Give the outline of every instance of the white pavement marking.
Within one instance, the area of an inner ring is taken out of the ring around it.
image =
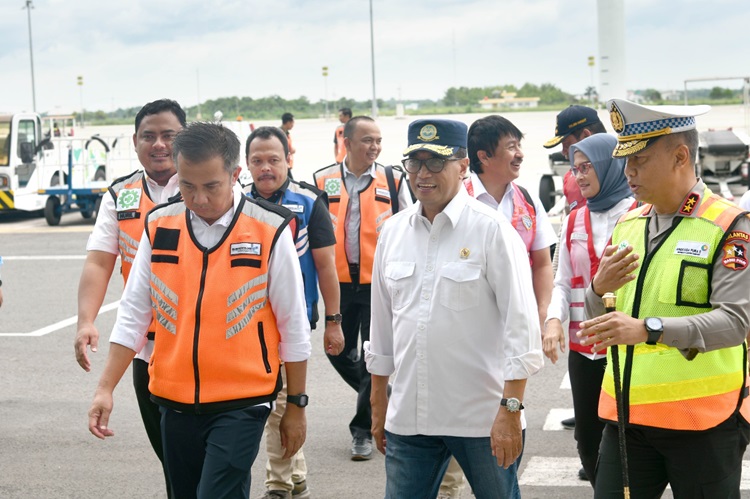
[[[84,260],[86,257],[86,255],[37,255],[35,256],[7,256],[3,257],[3,261],[21,261],[44,260]]]
[[[25,337],[38,337],[46,335],[71,325],[77,323],[77,315],[72,317],[42,328],[37,330],[26,333],[0,333],[0,336],[5,337],[16,337],[20,336]],[[101,307],[99,314],[101,314],[119,308],[120,300],[117,301]]]
[[[566,389],[570,390],[571,388],[569,373],[570,372],[566,371],[561,383],[560,388],[561,389]]]
[[[560,408],[554,408],[549,411],[542,429],[545,431],[557,431],[566,429],[561,424],[562,420],[574,417],[574,409]]]
[[[532,456],[529,461],[519,479],[519,485],[528,486],[573,487],[590,487],[589,482],[578,479],[578,471],[581,465],[578,457],[573,458],[565,457],[550,457]],[[750,461],[742,460],[742,476],[740,484],[740,490],[750,490]]]

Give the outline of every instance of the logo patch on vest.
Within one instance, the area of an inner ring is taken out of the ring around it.
[[[727,268],[733,270],[744,270],[748,264],[745,245],[737,243],[726,243],[723,248],[723,255],[722,264]]]
[[[533,222],[530,216],[528,215],[523,215],[522,218],[522,222],[524,226],[528,231],[532,228]]]
[[[693,192],[688,195],[679,211],[680,214],[684,215],[688,215],[692,214],[700,199],[700,194]]]
[[[231,244],[230,249],[230,256],[241,255],[261,255],[261,243],[246,242],[248,243],[235,243]]]
[[[573,232],[571,235],[571,240],[578,240],[587,241],[588,239],[588,235],[587,233]]]
[[[137,188],[133,188],[131,189],[124,189],[119,192],[117,199],[116,209],[117,211],[132,210],[139,208],[142,192],[142,190]]]
[[[299,204],[283,204],[282,206],[286,208],[295,213],[303,213],[304,211],[304,206]]]
[[[710,249],[709,245],[702,242],[690,241],[678,241],[674,253],[677,255],[690,256],[702,258],[708,258],[709,250]]]
[[[324,187],[325,192],[329,195],[341,195],[341,179],[335,178],[330,178],[325,180]]]

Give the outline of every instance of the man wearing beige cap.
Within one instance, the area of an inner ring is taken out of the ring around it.
[[[745,335],[750,327],[750,275],[746,250],[750,247],[750,221],[743,210],[711,192],[694,173],[698,136],[695,117],[709,111],[709,106],[642,106],[623,100],[611,100],[607,105],[618,140],[613,156],[627,158],[625,174],[634,197],[645,204],[621,217],[586,295],[586,316],[594,318],[584,322],[578,334],[582,345],[593,345],[598,352],[610,348],[599,404],[599,416],[607,422],[602,438],[595,490],[595,498],[622,497],[627,477],[633,497],[659,497],[669,483],[675,497],[739,497],[742,459],[750,434]],[[616,312],[605,313],[601,296],[608,292],[617,292]],[[625,449],[627,467],[622,466],[620,445]],[[619,376],[614,375],[613,363],[619,364]],[[619,440],[617,423],[625,428]]]

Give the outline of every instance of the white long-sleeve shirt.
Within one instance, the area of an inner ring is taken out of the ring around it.
[[[300,267],[290,228],[286,228],[278,239],[270,256],[268,267],[268,292],[269,302],[274,313],[281,338],[279,353],[282,361],[294,362],[307,360],[311,354],[310,327],[307,315]],[[152,248],[149,240],[144,231],[121,302],[116,321],[109,341],[119,344],[137,352],[145,342],[148,329],[152,319],[152,309],[150,291],[151,260]],[[190,211],[192,229],[197,241],[204,247],[211,248],[219,242],[231,222],[243,193],[238,183],[234,190],[234,205],[211,226]]]
[[[392,376],[393,388],[389,401],[385,426],[388,431],[402,435],[447,435],[465,437],[487,437],[500,406],[505,380],[527,379],[544,365],[536,306],[526,250],[514,228],[495,211],[475,200],[461,187],[459,192],[431,224],[423,215],[419,203],[388,220],[378,240],[373,273],[370,341],[365,346],[367,368],[373,375]]]

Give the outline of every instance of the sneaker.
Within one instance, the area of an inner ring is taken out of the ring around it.
[[[292,493],[292,499],[308,499],[311,497],[310,492],[306,484],[306,480],[302,480],[301,482],[295,482],[294,487]]]
[[[588,477],[586,472],[584,468],[583,467],[579,469],[578,473],[578,477],[579,479],[584,481],[588,481]]]
[[[371,459],[372,455],[372,442],[371,438],[363,437],[364,436],[359,437],[355,436],[352,442],[351,455],[352,455],[351,459],[354,461],[363,461]]]
[[[288,491],[282,490],[267,490],[265,494],[261,499],[291,499],[292,495]]]
[[[567,429],[571,429],[571,430],[575,428],[575,417],[570,417],[572,418],[568,418],[561,421],[563,428]]]

